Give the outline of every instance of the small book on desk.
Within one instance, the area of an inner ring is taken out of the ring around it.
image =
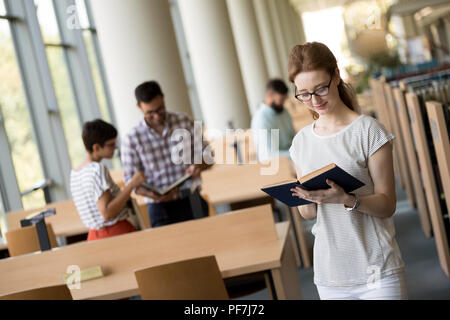
[[[151,185],[147,183],[142,183],[141,186],[146,189],[153,192],[159,196],[163,196],[167,194],[173,190],[173,189],[178,187],[182,185],[185,182],[193,176],[190,174],[186,174],[172,184],[164,188],[158,188]]]
[[[331,187],[326,183],[326,179],[330,179],[343,188],[347,193],[355,190],[365,185],[360,181],[333,163],[320,169],[314,171],[304,176],[297,180],[286,181],[264,187],[261,190],[290,207],[299,206],[311,203],[311,202],[292,195],[291,188],[299,187],[305,190],[313,191],[314,190],[328,189]]]

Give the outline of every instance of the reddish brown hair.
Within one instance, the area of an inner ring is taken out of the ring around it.
[[[288,69],[289,81],[293,83],[295,78],[299,73],[311,71],[324,70],[332,76],[334,75],[337,67],[337,60],[329,48],[325,44],[317,42],[309,42],[302,45],[296,45],[291,51],[288,64]],[[338,85],[339,96],[345,105],[352,110],[357,111],[360,109],[356,98],[356,94],[352,86],[346,83],[341,79]],[[319,115],[315,112],[311,111],[314,119],[318,119]]]

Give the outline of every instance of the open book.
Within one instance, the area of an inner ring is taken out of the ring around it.
[[[326,179],[330,179],[343,188],[347,193],[355,190],[365,185],[360,181],[333,163],[314,171],[304,176],[297,180],[286,181],[264,187],[261,190],[282,202],[290,207],[299,206],[311,203],[311,202],[301,198],[292,195],[291,188],[299,187],[305,190],[319,190],[332,188],[326,183]]]
[[[192,175],[190,174],[186,174],[172,184],[163,188],[158,188],[151,185],[147,183],[142,183],[141,186],[150,191],[151,191],[160,196],[164,196],[170,192],[175,188],[180,186],[189,179],[190,179]]]

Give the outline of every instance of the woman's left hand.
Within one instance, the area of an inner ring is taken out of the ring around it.
[[[302,189],[299,187],[294,188],[290,190],[292,192],[292,196],[296,196],[314,203],[320,204],[324,203],[328,203],[343,204],[346,202],[349,195],[345,192],[343,188],[338,185],[328,178],[326,181],[331,188],[327,189],[313,191],[309,191]]]

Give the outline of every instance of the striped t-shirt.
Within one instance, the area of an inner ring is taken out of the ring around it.
[[[109,173],[109,171],[103,164],[96,162],[91,162],[84,167],[79,171],[72,170],[70,180],[72,197],[82,221],[89,229],[99,230],[107,226],[111,226],[119,221],[127,218],[130,210],[125,206],[122,210],[113,220],[105,221],[97,206],[98,199],[102,196],[105,191],[110,190],[113,199],[115,198],[120,191],[120,189],[113,181]]]
[[[349,286],[365,284],[378,275],[382,276],[403,271],[404,265],[399,248],[395,239],[395,231],[393,218],[382,219],[359,212],[350,212],[346,210],[343,204],[327,204],[317,204],[317,218],[312,230],[315,237],[314,248],[314,281],[316,285],[325,286]],[[370,116],[362,115],[349,125],[335,134],[324,136],[318,135],[314,130],[314,123],[304,128],[295,136],[290,150],[291,158],[304,175],[332,163],[334,163],[364,183],[366,185],[352,192],[359,196],[370,195],[374,193],[374,186],[368,167],[368,159],[381,147],[388,142],[394,140],[394,136],[389,132],[376,120]]]

